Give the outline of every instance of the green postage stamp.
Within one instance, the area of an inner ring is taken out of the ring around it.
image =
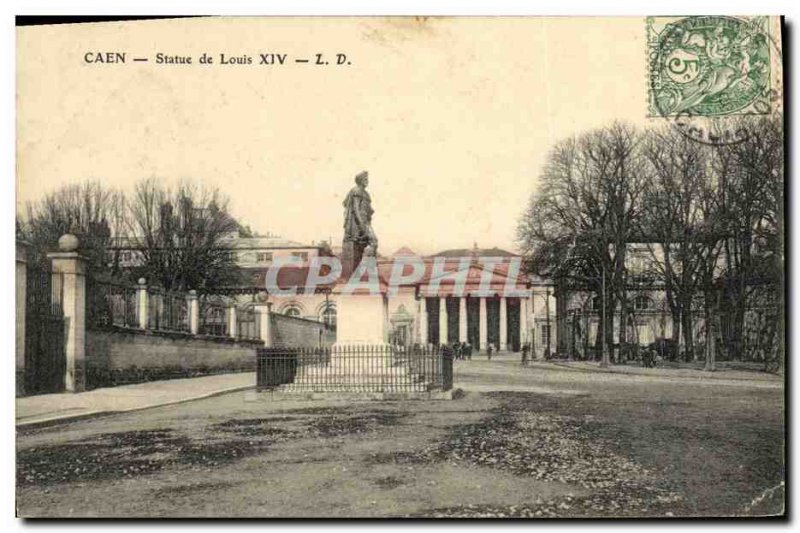
[[[780,38],[780,27],[772,34],[769,17],[694,16],[690,17],[650,17],[646,18],[648,59],[648,112],[651,117],[677,118],[706,117],[725,117],[735,115],[766,115],[775,112],[780,103],[779,85],[776,81],[780,75],[780,49],[775,37]]]

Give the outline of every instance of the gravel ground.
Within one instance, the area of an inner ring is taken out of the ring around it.
[[[742,380],[738,386],[553,370],[527,369],[503,361],[458,363],[457,382],[467,392],[457,400],[429,402],[250,402],[244,392],[142,412],[17,433],[17,507],[21,516],[132,516],[201,517],[205,516],[502,518],[728,516],[781,514],[785,496],[783,461],[783,390]]]
[[[462,462],[509,471],[517,476],[528,476],[536,479],[576,485],[590,491],[589,495],[577,497],[572,494],[546,500],[538,498],[528,505],[503,507],[469,506],[428,510],[418,516],[443,517],[508,517],[519,518],[542,517],[579,517],[668,515],[673,504],[683,498],[663,477],[612,451],[610,446],[587,430],[587,422],[591,425],[591,417],[572,417],[541,414],[536,410],[511,410],[505,404],[492,416],[480,423],[459,427],[445,442],[430,447],[418,453],[418,460],[443,460],[457,464]]]

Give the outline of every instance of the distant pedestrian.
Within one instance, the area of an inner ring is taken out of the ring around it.
[[[490,342],[487,347],[487,354],[488,360],[491,360],[493,351],[493,346]]]
[[[521,350],[522,354],[522,359],[521,363],[523,366],[527,365],[528,361],[529,345],[528,343],[524,343]]]
[[[455,359],[459,360],[464,358],[463,357],[463,356],[460,343],[456,341],[454,341],[452,345],[453,350]]]

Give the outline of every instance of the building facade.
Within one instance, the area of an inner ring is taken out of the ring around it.
[[[397,286],[388,296],[388,309],[386,342],[405,345],[466,343],[483,352],[491,345],[494,351],[519,351],[527,343],[535,357],[555,350],[555,297],[551,286],[538,279],[522,274],[511,276],[509,270],[511,259],[520,256],[498,249],[451,250],[427,256],[419,256],[405,246],[390,256],[377,261],[378,273],[382,280],[388,279],[398,259],[420,261],[424,266],[424,274],[412,283]],[[290,296],[270,295],[273,310],[280,313],[314,319],[336,325],[336,296],[333,285],[319,287],[313,294],[295,294]],[[278,277],[278,284],[283,290],[302,285],[308,271],[302,267],[283,267]],[[265,286],[266,268],[253,277],[255,286]],[[464,282],[462,290],[455,291],[455,282],[460,279]],[[487,273],[484,262],[493,262],[492,271]],[[514,287],[514,296],[507,296],[509,287]]]
[[[424,275],[414,283],[399,286],[389,298],[387,342],[402,344],[451,344],[457,342],[469,343],[474,349],[485,351],[490,344],[495,351],[520,351],[523,345],[528,344],[534,356],[542,357],[556,350],[555,295],[551,285],[537,278],[521,273],[509,281],[509,265],[518,255],[496,248],[480,249],[475,246],[471,249],[448,250],[422,257],[405,246],[388,257],[378,257],[378,269],[381,277],[388,280],[393,264],[399,258],[420,260],[425,268]],[[252,303],[256,294],[266,289],[267,270],[280,258],[294,257],[292,265],[280,267],[277,282],[281,288],[302,287],[307,278],[310,263],[316,257],[334,255],[327,241],[305,244],[277,236],[245,237],[232,234],[221,241],[252,284],[248,287],[242,287],[229,293],[226,297],[233,297],[240,306],[246,307]],[[335,328],[337,323],[337,297],[332,285],[321,285],[311,294],[269,295],[271,310],[278,314],[318,321]],[[141,264],[143,256],[134,239],[116,241],[114,248],[121,268],[130,268]],[[454,295],[454,279],[465,279],[464,290]],[[495,263],[490,277],[478,259]],[[510,284],[515,286],[516,296],[504,296]],[[488,279],[489,293],[480,283]]]

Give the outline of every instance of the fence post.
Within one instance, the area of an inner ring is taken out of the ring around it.
[[[266,301],[266,294],[263,295],[259,295],[258,299],[253,305],[253,309],[256,314],[256,319],[258,323],[258,329],[260,338],[264,343],[265,347],[272,347],[271,316],[271,311],[272,303]]]
[[[148,325],[148,295],[146,282],[145,278],[139,278],[137,289],[137,313],[139,328],[142,329],[147,329]]]
[[[228,306],[228,311],[227,315],[228,321],[228,337],[236,338],[238,334],[237,311],[236,305],[237,304],[233,303]]]
[[[190,334],[197,335],[199,331],[199,304],[196,290],[193,289],[188,292],[187,300]]]
[[[61,273],[63,277],[63,307],[65,322],[66,337],[65,348],[66,364],[65,387],[68,392],[79,392],[85,390],[85,343],[86,259],[77,252],[79,241],[74,235],[66,234],[60,237],[58,242],[59,252],[48,254],[48,258],[52,261],[52,270],[57,273]]]
[[[16,346],[15,354],[16,364],[16,395],[21,396],[25,394],[25,358],[26,314],[27,282],[27,244],[21,241],[16,241]]]
[[[443,391],[448,391],[453,389],[453,354],[446,350],[441,352],[440,360],[442,365],[441,376],[441,385]]]

